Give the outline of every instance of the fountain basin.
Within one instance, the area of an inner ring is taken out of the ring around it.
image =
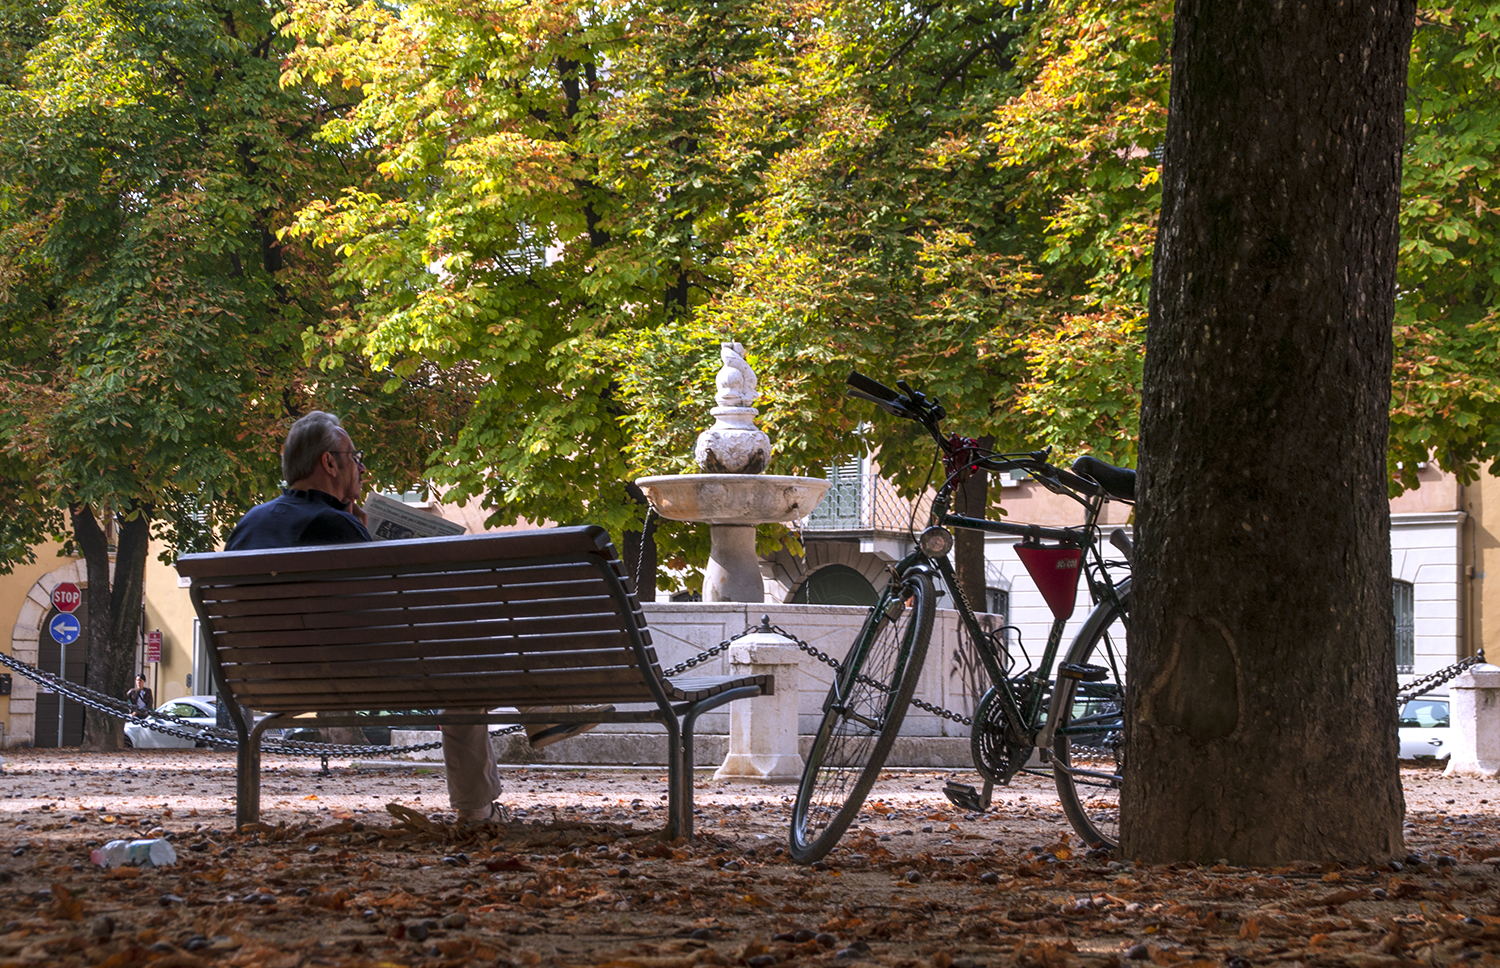
[[[636,481],[661,516],[669,519],[723,525],[751,525],[793,521],[809,515],[831,486],[827,479],[755,474],[692,474],[643,477]]]

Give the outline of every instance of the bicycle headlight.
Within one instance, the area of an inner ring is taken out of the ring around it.
[[[924,530],[918,539],[918,544],[921,549],[928,557],[939,558],[946,556],[954,546],[954,535],[948,530],[938,526],[933,526]]]

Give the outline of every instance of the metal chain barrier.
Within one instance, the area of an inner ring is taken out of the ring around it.
[[[1415,679],[1399,692],[1397,698],[1398,706],[1452,680],[1471,667],[1486,662],[1482,646],[1476,655],[1464,658],[1453,664],[1428,675]]]
[[[152,710],[145,716],[136,716],[136,710],[124,701],[93,690],[0,652],[0,663],[63,696],[118,719],[134,720],[149,719],[151,731],[227,749],[236,749],[240,740],[234,732],[212,726],[200,726],[170,714]],[[679,675],[728,651],[731,645],[753,632],[770,632],[794,642],[800,650],[837,672],[843,670],[843,663],[772,622],[770,615],[762,615],[759,622],[662,672],[665,678]],[[263,750],[294,756],[357,756],[394,749],[409,753],[440,748],[444,743],[424,743],[419,746],[351,746],[267,737]],[[912,696],[912,706],[967,727],[975,724],[973,718]],[[889,686],[859,674],[859,681],[881,692],[889,692]],[[503,735],[522,731],[526,726],[516,725],[490,731],[490,735]],[[1469,668],[1477,659],[1470,659],[1462,668]]]
[[[752,632],[761,632],[777,634],[793,642],[801,650],[837,672],[842,670],[842,663],[781,627],[770,622],[768,615],[762,615],[761,625],[748,628],[744,632],[689,660],[667,674],[671,675],[692,667],[707,658],[727,650],[733,641]],[[973,726],[972,718],[924,701],[914,696],[911,701],[912,706],[950,721],[967,726]],[[883,692],[890,692],[889,686],[860,674],[857,681]]]
[[[0,664],[46,687],[50,690],[96,711],[129,721],[139,722],[149,720],[145,725],[153,731],[220,748],[238,748],[237,735],[228,730],[194,724],[180,717],[152,710],[145,716],[136,715],[137,710],[123,701],[72,682],[0,653]],[[385,752],[414,752],[441,748],[441,741],[411,746],[350,745],[324,744],[268,737],[262,747],[264,751],[299,756],[313,756],[326,759],[331,756],[357,756]],[[491,731],[491,736],[519,732],[525,728],[521,724]]]

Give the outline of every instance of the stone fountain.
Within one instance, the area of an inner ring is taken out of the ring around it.
[[[703,473],[646,477],[635,481],[661,516],[669,519],[710,524],[711,547],[702,596],[703,602],[764,602],[764,592],[755,545],[756,525],[797,520],[811,513],[831,485],[824,479],[762,474],[770,459],[770,439],[754,425],[757,378],[744,359],[744,346],[733,341],[721,344],[722,367],[716,376],[716,405],[710,412],[716,423],[698,437],[694,455]]]
[[[744,346],[728,341],[721,348],[713,426],[698,436],[694,454],[702,474],[645,477],[636,482],[663,518],[710,524],[711,549],[701,597],[705,603],[763,603],[764,591],[756,548],[756,525],[792,521],[809,515],[830,487],[829,480],[762,474],[770,459],[770,439],[754,425],[757,379],[744,358]],[[741,637],[730,650],[729,663],[737,674],[771,674],[777,683],[774,694],[751,703],[737,703],[730,710],[729,751],[715,779],[789,784],[801,777],[802,761],[798,751],[798,711],[799,649],[788,639],[768,629]]]

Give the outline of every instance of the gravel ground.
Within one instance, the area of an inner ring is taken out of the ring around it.
[[[1402,768],[1408,808],[1407,846],[1426,858],[1399,871],[1306,863],[1272,871],[1186,865],[1147,868],[1081,855],[1048,781],[1027,777],[997,793],[997,808],[981,817],[959,813],[941,795],[947,771],[903,770],[886,773],[861,820],[823,866],[793,866],[783,852],[792,790],[783,786],[724,785],[698,774],[697,843],[668,846],[657,835],[665,822],[666,773],[660,769],[504,767],[505,802],[517,822],[481,830],[450,827],[442,771],[431,767],[367,768],[339,765],[321,777],[315,760],[267,758],[263,776],[263,825],[253,832],[233,833],[234,756],[204,750],[136,751],[106,756],[68,750],[6,750],[0,789],[0,966],[198,966],[433,966],[691,968],[696,965],[883,964],[898,968],[982,968],[989,965],[1107,968],[1124,963],[1399,966],[1493,962],[1500,957],[1500,891],[1491,886],[1500,849],[1500,783],[1446,778],[1432,765]],[[89,850],[110,839],[172,834],[180,864],[161,870],[101,870],[88,861]]]
[[[207,750],[127,751],[109,756],[65,750],[6,750],[0,780],[0,829],[9,840],[19,828],[39,826],[44,819],[66,819],[68,832],[103,836],[112,833],[103,816],[131,816],[140,830],[158,826],[181,833],[195,825],[221,827],[233,824],[234,754]],[[386,805],[395,802],[435,820],[451,820],[442,768],[388,763],[331,763],[331,775],[320,775],[317,760],[268,756],[263,760],[262,821],[292,824],[338,815],[387,818]],[[995,793],[995,808],[981,818],[966,820],[940,792],[948,777],[979,785],[976,774],[943,770],[889,770],[869,798],[878,804],[866,825],[873,833],[914,837],[914,845],[928,838],[912,828],[911,818],[940,813],[964,829],[931,836],[938,841],[959,837],[1017,844],[1044,843],[1069,830],[1050,780],[1024,776]],[[658,768],[501,766],[504,791],[500,800],[520,818],[602,821],[650,829],[665,825],[666,770]],[[699,770],[695,781],[699,828],[735,841],[781,844],[785,839],[792,793],[790,786],[714,782],[711,771]],[[1401,773],[1411,822],[1447,815],[1500,816],[1500,784],[1493,780],[1444,778],[1440,766],[1406,765]]]

